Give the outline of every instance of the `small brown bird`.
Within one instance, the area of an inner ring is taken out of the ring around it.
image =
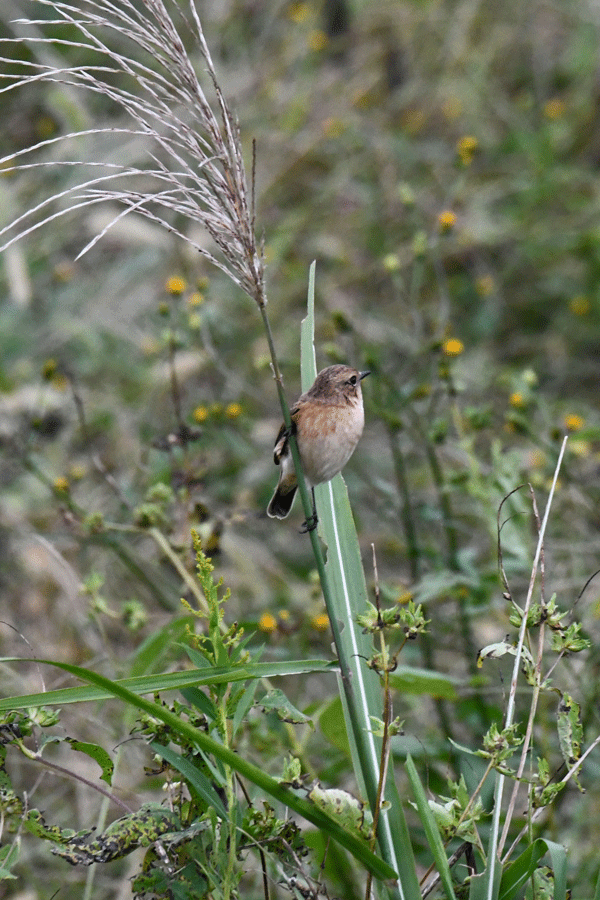
[[[283,424],[276,439],[274,451],[274,462],[281,467],[278,485],[267,509],[268,516],[275,518],[284,518],[290,513],[297,487],[297,480],[289,443],[290,432],[296,435],[302,468],[308,487],[327,482],[343,469],[354,451],[364,427],[364,414],[361,381],[371,372],[358,370],[344,365],[333,365],[322,370],[309,390],[301,395],[290,411],[292,421],[291,432]],[[303,530],[307,531],[316,528],[317,520],[313,491],[313,515],[304,523]]]

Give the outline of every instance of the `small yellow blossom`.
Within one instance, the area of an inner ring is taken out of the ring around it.
[[[382,260],[384,269],[390,273],[397,272],[401,266],[399,256],[395,253],[388,253]]]
[[[296,2],[291,4],[288,13],[290,19],[297,24],[300,24],[308,19],[310,12],[310,8],[308,3]]]
[[[315,615],[311,618],[311,627],[317,631],[324,631],[328,630],[329,626],[329,619],[326,613],[323,613]]]
[[[413,595],[411,591],[407,590],[401,592],[396,599],[396,603],[402,605],[406,604],[413,599]]]
[[[200,405],[194,409],[192,416],[195,422],[200,424],[204,422],[208,419],[209,412],[206,406]]]
[[[235,419],[239,417],[242,413],[242,405],[238,402],[230,402],[226,407],[225,412],[226,416],[230,419]]]
[[[571,453],[578,457],[583,458],[589,457],[591,450],[591,446],[589,441],[578,439],[574,439],[569,444],[569,449]]]
[[[316,29],[310,32],[308,39],[308,43],[309,49],[315,52],[318,52],[322,50],[327,46],[328,40],[327,35],[322,30]]]
[[[277,627],[277,623],[276,619],[272,614],[268,612],[264,612],[260,617],[258,624],[258,628],[262,631],[268,633],[273,633]]]
[[[60,476],[55,478],[53,484],[54,490],[58,493],[68,493],[70,485],[69,481],[65,476]]]
[[[279,616],[280,620],[284,622],[288,622],[290,619],[290,614],[289,610],[285,609],[284,609],[279,612]]]
[[[589,314],[591,307],[590,299],[584,295],[577,295],[570,300],[569,305],[570,310],[574,315],[581,316],[585,316]]]
[[[443,354],[449,357],[459,356],[464,350],[464,344],[459,338],[448,338],[442,345]]]
[[[476,280],[475,285],[477,293],[482,297],[486,297],[491,295],[494,289],[494,279],[489,275],[480,277]]]
[[[78,481],[85,477],[87,473],[86,467],[82,464],[78,463],[71,464],[69,471],[69,477],[74,481]]]
[[[457,218],[456,214],[451,210],[444,210],[439,213],[437,218],[439,229],[444,232],[450,231],[456,223]]]
[[[195,308],[201,305],[204,301],[204,297],[201,292],[195,290],[189,297],[187,301],[189,308]]]
[[[479,145],[476,137],[471,135],[467,135],[460,138],[457,143],[457,153],[463,165],[467,166],[470,165],[477,150]]]
[[[185,280],[179,276],[171,276],[166,282],[165,286],[166,290],[169,294],[179,296],[186,290],[187,285]]]
[[[575,414],[569,414],[565,416],[564,421],[565,426],[568,431],[575,432],[580,430],[584,427],[585,423],[585,419],[579,415]]]
[[[534,469],[539,469],[543,468],[546,464],[547,459],[545,453],[539,449],[535,449],[530,452],[528,459],[529,464],[529,468]]]
[[[509,399],[509,403],[512,407],[517,408],[522,408],[526,405],[524,396],[521,392],[515,391],[510,395]]]
[[[566,104],[561,98],[556,97],[548,100],[544,106],[544,115],[551,120],[556,120],[563,117],[566,109]]]

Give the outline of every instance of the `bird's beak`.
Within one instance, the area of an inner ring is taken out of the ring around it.
[[[366,370],[361,372],[360,371],[359,376],[361,381],[367,376],[371,374],[370,370]]]

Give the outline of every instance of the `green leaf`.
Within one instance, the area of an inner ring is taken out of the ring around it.
[[[537,839],[506,868],[501,879],[499,895],[499,900],[513,900],[525,885],[537,867],[541,859],[548,853],[551,859],[554,876],[554,900],[566,900],[566,852],[564,847],[553,842],[542,839]]]
[[[247,680],[322,672],[336,673],[339,669],[338,664],[323,660],[295,661],[248,664],[244,666],[192,669],[185,671],[142,676],[124,679],[112,682],[136,694],[151,694],[173,690],[181,690],[187,686],[222,684]],[[31,707],[61,705],[86,701],[95,701],[109,699],[113,694],[109,691],[104,691],[95,686],[84,686],[0,699],[0,713],[18,709],[27,709]],[[1,662],[24,662],[22,657],[4,657]]]
[[[76,751],[82,752],[94,760],[100,767],[102,771],[100,778],[105,781],[108,785],[112,785],[112,777],[114,770],[114,764],[108,753],[101,747],[93,743],[83,742],[70,738],[66,738],[66,742]]]
[[[330,702],[322,713],[319,718],[319,724],[324,736],[332,745],[342,752],[350,759],[351,753],[344,715],[343,705],[340,697],[336,697]]]
[[[430,808],[428,800],[411,757],[409,753],[406,760],[406,769],[415,798],[419,816],[425,832],[443,888],[449,900],[456,900],[449,865],[440,834],[435,818]]]
[[[456,687],[460,680],[450,676],[446,676],[437,672],[426,669],[407,666],[398,666],[390,676],[390,685],[401,694],[428,695],[437,699],[443,699],[453,702],[457,701],[459,697]]]
[[[500,885],[499,900],[513,900],[517,894],[526,884],[541,859],[547,851],[546,843],[541,840],[536,840],[507,867],[502,876]]]
[[[293,705],[282,691],[277,689],[269,692],[259,700],[259,704],[267,711],[274,710],[280,720],[292,724],[308,724],[314,727],[312,720]]]
[[[397,879],[396,871],[371,851],[365,841],[343,829],[338,823],[313,804],[278,782],[259,768],[228,748],[220,744],[204,732],[185,721],[160,703],[155,703],[128,690],[122,685],[88,669],[51,660],[31,659],[27,661],[58,668],[96,686],[109,695],[115,696],[134,708],[140,709],[168,725],[177,733],[195,743],[206,753],[212,755],[279,801],[323,830],[353,854],[358,861],[378,879]]]
[[[372,717],[381,717],[383,699],[379,676],[365,664],[373,651],[371,640],[357,625],[357,617],[367,609],[367,592],[358,539],[345,484],[339,473],[331,481],[314,487],[319,519],[319,534],[327,547],[327,564],[322,571],[322,554],[315,531],[310,534],[341,669],[340,689],[354,769],[360,789],[373,808],[377,797],[382,742],[372,731]],[[390,806],[379,816],[377,838],[383,857],[400,873],[395,895],[402,897],[419,897],[419,887],[410,837],[393,773],[389,772],[384,791],[384,798]],[[309,389],[317,373],[314,343],[314,309],[315,263],[310,267],[307,312],[301,330],[301,369],[303,390]],[[305,512],[307,508],[302,483],[303,479],[298,479]]]
[[[206,803],[210,807],[214,808],[218,816],[223,820],[227,821],[227,812],[221,799],[211,783],[198,767],[194,766],[190,760],[186,759],[169,747],[153,742],[151,746],[155,753],[164,759],[172,766],[180,772],[186,780]]]

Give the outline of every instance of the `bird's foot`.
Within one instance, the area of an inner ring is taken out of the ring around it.
[[[313,531],[317,527],[318,521],[318,517],[316,513],[307,518],[300,528],[300,533],[302,534],[307,533]]]

